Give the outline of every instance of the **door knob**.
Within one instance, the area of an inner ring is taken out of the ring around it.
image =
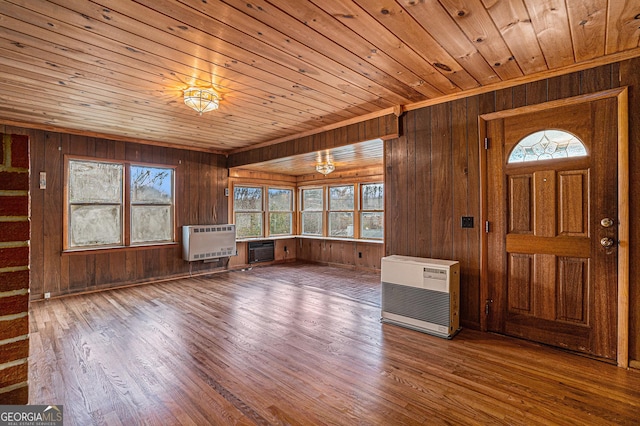
[[[603,247],[608,248],[612,247],[614,244],[614,240],[611,238],[607,237],[603,237],[602,239],[601,237],[600,243]]]
[[[600,222],[602,227],[607,228],[608,228],[614,225],[614,221],[610,218],[609,217],[605,217]]]

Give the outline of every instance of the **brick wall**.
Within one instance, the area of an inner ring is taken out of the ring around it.
[[[29,255],[30,224],[29,219],[29,144],[27,136],[5,135],[0,134],[2,141],[0,145],[0,320],[0,400],[2,404],[28,404],[28,383],[29,327],[28,323]]]

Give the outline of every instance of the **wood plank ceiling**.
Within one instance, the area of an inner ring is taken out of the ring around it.
[[[362,117],[475,91],[609,57],[639,55],[640,2],[636,0],[268,0],[94,0],[8,0],[0,2],[0,122],[87,134],[221,152],[227,152],[294,137]],[[190,86],[213,86],[222,97],[220,109],[200,116],[183,103],[183,91]]]

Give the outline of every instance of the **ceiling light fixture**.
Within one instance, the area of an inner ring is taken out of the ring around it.
[[[316,165],[316,171],[326,176],[327,175],[335,170],[335,168],[334,164],[329,161],[328,161],[324,163],[320,163]]]
[[[184,91],[184,103],[196,111],[201,115],[205,112],[218,109],[220,99],[217,93],[211,88],[206,88],[190,87]]]
[[[322,156],[319,152],[318,157],[317,163],[315,167],[316,171],[326,176],[327,175],[335,170],[335,167],[331,160],[329,155],[329,151],[327,149],[326,154],[325,160],[326,161],[322,162]]]

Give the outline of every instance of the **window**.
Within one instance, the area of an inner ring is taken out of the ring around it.
[[[77,159],[69,159],[67,163],[67,199],[65,238],[64,249],[98,248],[170,242],[174,242],[174,168],[130,164],[125,162],[117,162]],[[129,197],[125,197],[125,187],[130,189]]]
[[[533,133],[520,140],[513,149],[508,159],[508,163],[526,162],[560,158],[581,157],[586,156],[587,152],[585,146],[577,137],[570,133],[560,130],[546,130]]]
[[[237,238],[263,237],[263,192],[262,187],[234,186],[234,206],[236,230]]]
[[[173,240],[173,182],[172,169],[132,165],[130,174],[131,178],[131,244],[150,242],[165,242]]]
[[[269,235],[288,235],[292,234],[293,203],[293,189],[269,188],[268,193],[269,227]]]
[[[267,236],[293,235],[294,191],[290,188],[283,188],[259,186],[235,185],[233,189],[234,194],[233,203],[234,218],[236,226],[236,238],[259,238]]]
[[[323,188],[310,188],[301,190],[301,220],[302,224],[301,231],[301,235],[323,235],[323,209],[324,205],[323,200]]]
[[[336,237],[354,237],[354,185],[329,187],[329,211],[328,216],[329,236]]]
[[[382,239],[384,235],[384,185],[381,183],[373,183],[371,184],[365,184],[361,185],[361,209],[360,232],[360,238],[369,239]]]

